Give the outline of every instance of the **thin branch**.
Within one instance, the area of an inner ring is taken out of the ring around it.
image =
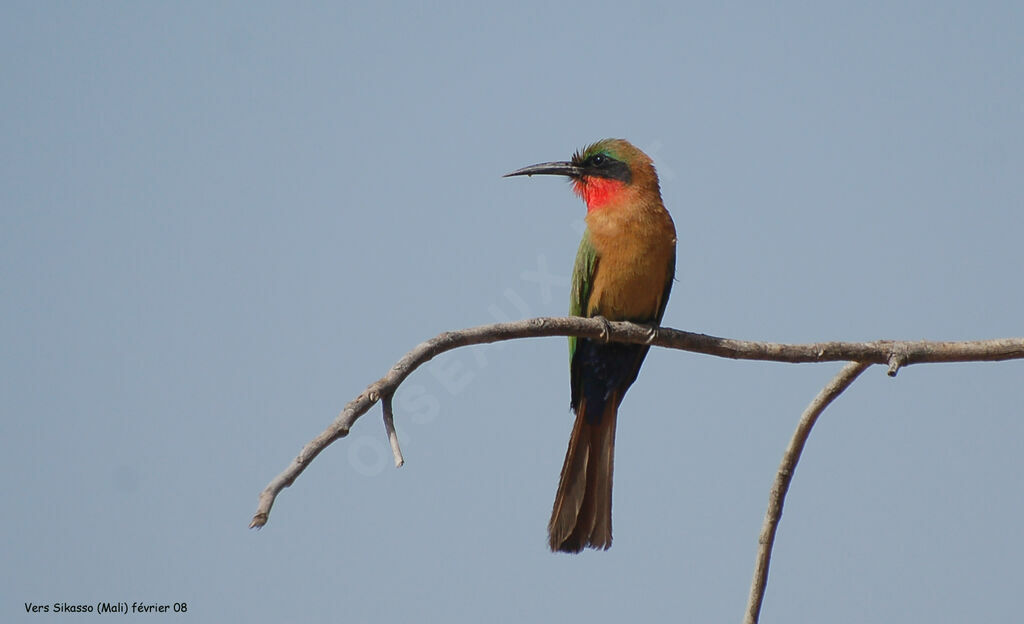
[[[770,561],[777,528],[780,521],[787,492],[805,444],[817,419],[827,406],[845,390],[871,364],[862,362],[850,362],[823,388],[804,411],[783,457],[770,493],[768,506],[760,535],[753,579],[744,624],[757,624],[766,587]]]
[[[387,394],[382,399],[383,418],[387,435],[392,449],[396,467],[401,467],[404,463],[404,458],[401,451],[394,423],[392,400],[393,394]]]
[[[1024,358],[1024,338],[1019,338],[964,342],[899,341],[849,342],[832,342],[797,345],[735,340],[665,328],[654,330],[648,326],[577,317],[533,319],[488,325],[443,333],[419,345],[407,354],[382,378],[371,385],[347,405],[326,430],[307,444],[287,468],[270,482],[260,495],[257,510],[250,524],[251,529],[262,527],[268,520],[270,510],[278,494],[286,487],[290,486],[320,452],[338,438],[346,436],[354,422],[383,396],[392,395],[401,383],[418,367],[440,354],[459,347],[530,337],[574,336],[631,343],[647,344],[728,358],[796,363],[801,362],[854,361],[870,364],[888,364],[896,352],[901,366],[919,363],[936,362],[993,361]]]

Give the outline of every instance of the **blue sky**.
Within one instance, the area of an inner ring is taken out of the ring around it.
[[[600,137],[627,137],[654,157],[679,235],[677,282],[664,324],[736,338],[782,341],[993,338],[1021,335],[1024,210],[1024,12],[1018,3],[694,4],[312,5],[245,3],[5,3],[0,10],[0,248],[2,517],[0,619],[38,622],[69,617],[25,614],[24,603],[187,602],[191,621],[738,621],[742,617],[768,488],[799,413],[840,366],[739,362],[655,349],[622,407],[616,445],[614,547],[571,557],[547,552],[545,528],[571,424],[565,340],[530,340],[448,353],[410,378],[394,404],[407,465],[393,470],[377,409],[328,450],[279,499],[266,529],[247,530],[258,492],[357,394],[415,344],[441,331],[506,319],[563,314],[584,208],[559,179],[501,179],[501,174],[530,163],[561,159]],[[1020,616],[1024,363],[910,366],[894,380],[872,368],[829,409],[813,433],[791,489],[775,552],[762,621],[1008,621]]]

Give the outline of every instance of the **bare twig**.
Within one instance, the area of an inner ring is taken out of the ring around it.
[[[897,375],[898,371],[906,362],[906,354],[901,345],[893,345],[893,348],[889,356],[887,375],[894,378]]]
[[[419,345],[407,354],[385,375],[348,404],[326,430],[307,444],[285,470],[271,481],[259,496],[258,507],[249,527],[258,528],[267,523],[270,510],[278,494],[286,487],[290,486],[320,452],[338,438],[346,436],[354,422],[383,396],[390,396],[414,370],[437,355],[458,347],[531,337],[574,336],[630,343],[647,344],[728,358],[796,363],[800,362],[855,361],[867,364],[888,364],[894,351],[900,351],[900,366],[930,362],[993,361],[1024,358],[1024,338],[1003,339],[965,342],[898,341],[850,342],[832,342],[797,345],[735,340],[659,327],[652,337],[649,326],[576,317],[534,319],[488,325],[443,333]]]
[[[392,400],[393,394],[389,394],[383,396],[382,401],[383,417],[385,428],[392,450],[396,467],[401,467],[404,463],[404,459],[400,447],[394,423]]]
[[[821,390],[803,413],[797,427],[785,452],[770,493],[768,506],[760,535],[753,580],[748,601],[744,624],[757,624],[766,587],[771,555],[777,529],[780,521],[787,492],[801,454],[812,428],[823,410],[849,386],[871,364],[862,362],[850,362]]]

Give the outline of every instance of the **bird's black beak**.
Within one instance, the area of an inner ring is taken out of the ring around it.
[[[582,169],[570,162],[563,162],[552,162],[536,164],[519,169],[504,175],[503,177],[508,177],[526,175],[526,176],[539,175],[561,175],[573,178],[580,178],[583,174]]]

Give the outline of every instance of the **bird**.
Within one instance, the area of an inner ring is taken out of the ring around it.
[[[571,279],[570,315],[659,326],[663,317],[675,277],[676,235],[674,223],[662,200],[658,177],[651,158],[625,139],[603,139],[576,152],[569,161],[539,163],[512,171],[504,176],[562,175],[570,179],[574,192],[586,202],[586,227],[577,253]],[[576,414],[548,527],[549,547],[554,552],[578,553],[585,548],[607,550],[612,544],[612,489],[616,420],[623,397],[637,377],[650,346],[569,337],[571,410]]]

